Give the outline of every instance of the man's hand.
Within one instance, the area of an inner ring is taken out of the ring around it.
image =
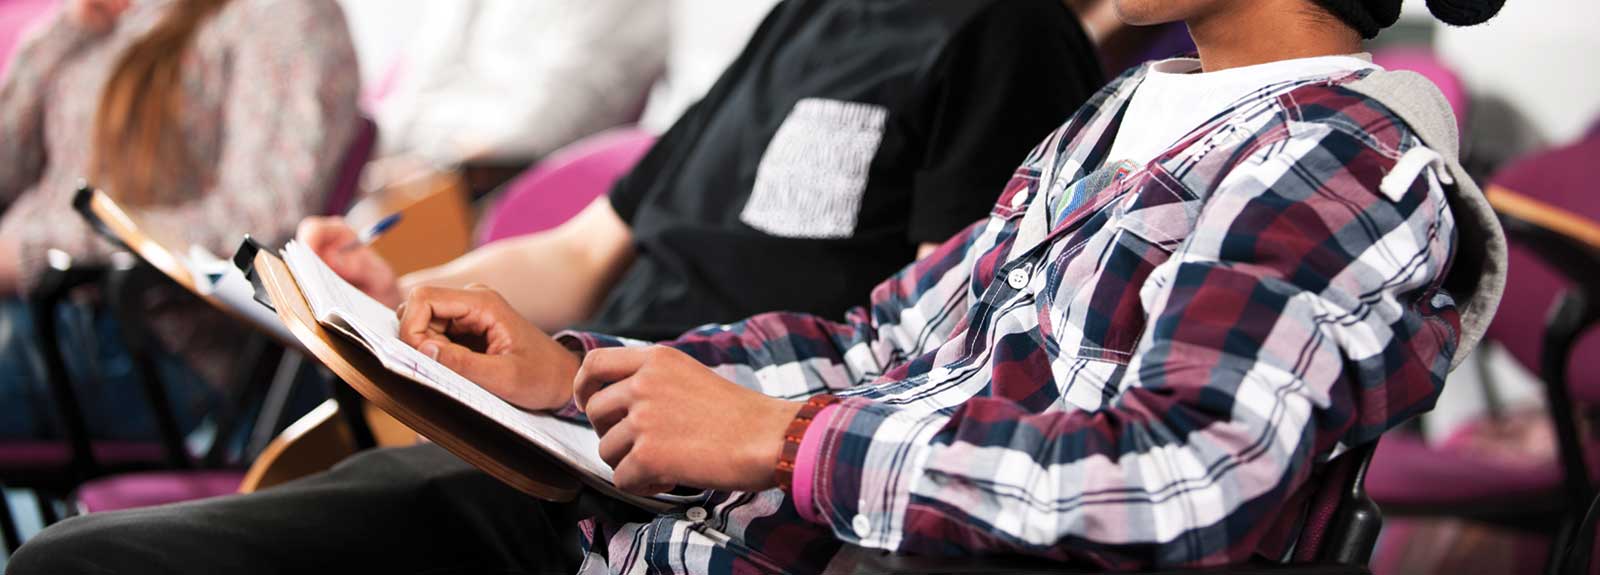
[[[758,491],[775,487],[774,471],[784,443],[783,433],[803,404],[768,397],[725,380],[681,351],[659,346],[646,348],[616,348],[591,351],[587,355],[574,381],[574,397],[601,437],[600,456],[615,469],[614,481],[620,489],[639,494],[661,493],[679,484],[712,489]]]
[[[403,299],[394,270],[369,246],[358,244],[359,235],[341,217],[309,217],[302,221],[297,230],[297,239],[320,257],[334,272],[360,290],[386,305],[396,307]]]
[[[398,311],[400,318],[400,339],[506,401],[528,410],[550,410],[565,406],[571,397],[571,382],[579,367],[578,357],[524,319],[496,292],[482,286],[473,286],[466,289],[423,287],[415,288]]]

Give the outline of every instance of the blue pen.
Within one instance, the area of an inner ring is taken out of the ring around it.
[[[379,221],[359,234],[357,240],[348,244],[341,249],[341,251],[349,251],[359,247],[369,245],[379,237],[394,227],[401,219],[401,212],[396,212],[379,220]]]

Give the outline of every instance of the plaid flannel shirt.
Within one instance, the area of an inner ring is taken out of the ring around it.
[[[786,492],[713,493],[698,507],[637,523],[586,525],[590,553],[583,572],[819,572],[843,543],[924,555],[1019,553],[1117,568],[1218,565],[1243,561],[1283,540],[1281,518],[1300,515],[1285,503],[1332,457],[1431,407],[1443,385],[1461,328],[1454,300],[1440,285],[1453,255],[1455,228],[1437,172],[1426,166],[1402,182],[1384,181],[1407,151],[1422,145],[1416,134],[1382,105],[1341,86],[1367,72],[1271,85],[1239,101],[1154,160],[1131,171],[1105,155],[1144,72],[1137,69],[1107,87],[1025,159],[989,216],[875,288],[869,306],[856,309],[841,324],[804,314],[776,313],[700,328],[669,342],[734,382],[772,396],[797,399],[829,391],[845,398],[822,431],[810,486],[822,525],[802,520]],[[567,333],[564,342],[585,348],[648,344],[587,333]],[[1098,186],[1076,185],[1104,166],[1116,173]],[[1072,206],[1052,217],[1048,205]]]

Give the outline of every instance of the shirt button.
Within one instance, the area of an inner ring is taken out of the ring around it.
[[[1030,278],[1028,271],[1021,268],[1012,269],[1008,274],[1007,279],[1008,284],[1014,289],[1020,290],[1026,287]]]
[[[699,523],[705,521],[709,513],[703,507],[691,507],[686,512],[686,517],[690,522]]]
[[[871,521],[864,515],[857,514],[852,521],[852,527],[857,537],[864,538],[869,536],[871,532]]]

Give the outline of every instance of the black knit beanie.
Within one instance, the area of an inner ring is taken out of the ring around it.
[[[1394,24],[1399,17],[1402,0],[1314,0],[1320,5],[1352,27],[1367,39],[1375,37],[1380,30]],[[1505,0],[1427,0],[1427,5],[1435,17],[1447,24],[1458,26],[1469,26],[1485,22],[1498,13]]]

